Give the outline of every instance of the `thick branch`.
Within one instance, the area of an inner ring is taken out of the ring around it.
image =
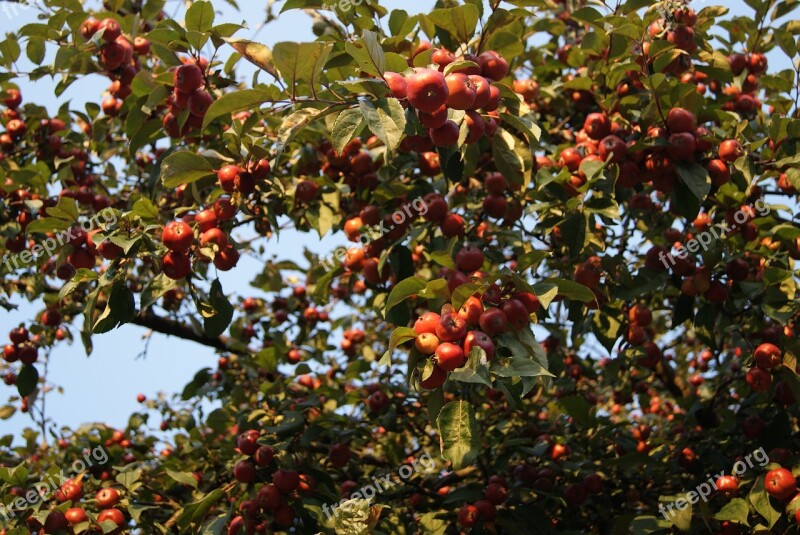
[[[214,339],[198,333],[190,326],[171,319],[158,316],[148,310],[136,316],[131,323],[153,330],[162,334],[175,336],[182,339],[192,341],[210,347],[222,350],[229,350],[229,338],[221,336]]]

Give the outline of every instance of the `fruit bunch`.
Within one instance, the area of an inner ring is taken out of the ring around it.
[[[147,56],[150,52],[150,44],[148,40],[140,36],[136,37],[133,42],[123,34],[119,23],[116,19],[108,18],[99,21],[93,17],[89,17],[82,24],[80,30],[82,36],[86,41],[94,39],[97,33],[101,32],[99,39],[95,39],[99,47],[99,61],[106,73],[112,81],[108,90],[111,95],[100,104],[105,115],[116,116],[120,113],[124,100],[132,93],[131,86],[134,78],[141,69],[140,61],[138,56]]]
[[[762,343],[754,349],[753,358],[755,366],[749,369],[745,377],[747,383],[754,392],[763,392],[768,391],[772,383],[772,378],[771,371],[779,367],[783,364],[783,354],[779,347],[771,343]]]
[[[498,126],[495,112],[499,106],[500,89],[491,84],[506,77],[509,71],[509,64],[498,52],[488,51],[476,56],[472,54],[457,57],[447,49],[439,48],[431,53],[431,67],[414,67],[406,75],[387,71],[383,77],[395,98],[404,101],[417,110],[417,117],[421,126],[427,130],[428,140],[435,146],[448,146],[458,143],[461,130],[460,121],[466,130],[466,143],[471,144],[480,140],[484,135],[493,136]],[[423,149],[428,148],[420,135],[406,142],[406,149]],[[413,57],[430,49],[430,43],[423,43],[415,52]],[[486,119],[479,111],[487,114]]]
[[[538,298],[532,293],[514,290],[513,285],[499,286],[486,280],[486,274],[481,271],[484,261],[484,256],[480,248],[467,244],[455,254],[456,269],[444,268],[439,274],[446,280],[451,294],[464,284],[474,281],[483,282],[484,288],[482,294],[469,296],[456,311],[451,303],[444,304],[440,315],[429,310],[416,319],[413,329],[416,334],[414,345],[418,352],[429,359],[425,365],[420,384],[424,389],[436,389],[444,383],[448,373],[464,366],[474,348],[481,348],[489,361],[495,356],[496,347],[493,338],[505,332],[514,332],[526,328],[531,322],[531,316],[541,308]]]
[[[166,133],[172,138],[180,138],[185,136],[193,130],[199,130],[202,126],[204,117],[213,101],[212,95],[205,90],[208,61],[203,58],[183,58],[184,64],[176,68],[173,75],[173,89],[171,94],[167,99],[168,110],[163,119],[163,126]],[[250,186],[249,182],[245,179],[244,189]]]
[[[21,326],[11,330],[9,334],[10,343],[4,346],[3,351],[3,357],[6,362],[11,363],[19,361],[26,365],[33,365],[38,359],[38,344],[39,336],[35,334],[32,338],[27,328]]]
[[[291,525],[296,514],[289,501],[311,493],[316,487],[316,482],[310,474],[302,474],[290,469],[278,469],[271,472],[271,482],[260,487],[255,494],[255,498],[242,501],[239,506],[240,515],[233,518],[229,526],[228,534],[263,532],[271,520],[282,527]],[[260,433],[255,430],[249,430],[240,434],[237,440],[237,450],[250,457],[237,462],[233,470],[233,476],[240,483],[248,485],[256,481],[260,469],[268,470],[273,464],[274,453],[271,447],[258,444]]]

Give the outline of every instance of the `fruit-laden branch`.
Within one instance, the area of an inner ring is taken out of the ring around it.
[[[131,323],[137,325],[147,328],[159,333],[167,335],[175,336],[182,339],[195,342],[206,346],[225,351],[235,351],[231,346],[229,337],[222,336],[214,338],[206,336],[195,331],[191,326],[172,319],[162,317],[155,314],[152,311],[148,310],[138,314]],[[51,286],[47,286],[44,293],[59,294],[59,289]],[[11,283],[21,287],[25,287],[25,283],[18,281],[11,281]],[[1,2],[11,0],[0,0]]]
[[[184,324],[172,319],[162,317],[155,314],[148,310],[139,314],[133,319],[132,323],[166,335],[175,336],[182,339],[195,342],[206,346],[225,351],[229,350],[229,338],[222,336],[213,338],[197,333],[191,326]]]

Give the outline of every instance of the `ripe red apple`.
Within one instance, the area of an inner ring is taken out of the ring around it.
[[[765,489],[769,494],[779,500],[785,500],[795,495],[796,491],[796,481],[791,471],[783,467],[771,470],[766,474],[764,483]]]
[[[70,525],[75,525],[87,520],[87,515],[84,509],[80,507],[75,507],[66,509],[65,516]]]
[[[448,97],[446,101],[446,105],[451,108],[459,110],[467,110],[472,108],[476,98],[476,93],[474,85],[468,76],[462,73],[451,73],[444,78],[448,89]]]
[[[382,75],[392,93],[393,97],[403,101],[407,96],[407,83],[405,78],[400,74],[395,72],[387,71]]]
[[[672,108],[668,113],[666,120],[667,128],[670,134],[685,133],[694,133],[695,129],[695,117],[693,113],[683,108]]]
[[[173,78],[173,85],[177,90],[187,94],[190,94],[204,85],[203,72],[199,66],[193,63],[191,64],[185,64],[180,66],[175,70]]]
[[[256,468],[253,462],[248,459],[239,461],[235,466],[233,473],[235,478],[240,482],[246,484],[252,482],[256,476]]]
[[[459,128],[453,121],[447,120],[441,127],[434,129],[433,128],[429,129],[429,135],[431,140],[435,146],[440,146],[440,147],[452,145],[458,142],[459,134]]]
[[[107,509],[115,506],[119,502],[120,498],[119,492],[116,489],[109,487],[99,490],[95,497],[95,502],[99,509]]]
[[[190,248],[194,240],[194,235],[190,226],[186,223],[182,221],[174,221],[167,224],[162,232],[162,242],[170,251],[179,252],[185,252]]]
[[[610,155],[612,163],[622,163],[625,159],[628,148],[626,143],[618,137],[614,135],[610,135],[603,138],[600,142],[598,148],[600,157],[602,161],[608,161]]]
[[[719,157],[723,162],[732,163],[744,154],[744,149],[738,140],[730,139],[722,142],[718,150]]]
[[[446,103],[449,94],[448,87],[443,74],[437,70],[422,68],[417,70],[407,78],[407,94],[409,102],[412,106],[418,110],[430,113],[434,112]]]
[[[248,430],[240,434],[237,440],[237,446],[242,453],[246,455],[253,455],[259,447],[258,443],[259,433],[257,430]]]
[[[694,159],[694,155],[696,148],[696,141],[693,133],[685,132],[671,134],[668,141],[667,151],[672,160],[683,161],[689,161]]]
[[[483,264],[484,260],[484,255],[481,249],[470,244],[468,244],[461,248],[456,255],[455,260],[457,268],[462,271],[469,273],[479,270]]]
[[[300,481],[299,474],[294,470],[281,469],[275,472],[272,477],[273,483],[282,494],[289,494],[298,488]]]
[[[69,523],[64,513],[58,509],[54,509],[48,513],[43,526],[44,532],[46,534],[50,534],[61,533],[69,529]]]
[[[103,32],[102,38],[107,42],[115,42],[122,34],[120,25],[115,19],[107,18],[101,21],[98,26],[98,30]]]
[[[754,350],[754,358],[756,366],[763,369],[771,369],[780,366],[783,361],[783,356],[781,350],[773,344],[769,343],[762,343]]]
[[[745,377],[746,381],[753,391],[758,392],[764,392],[768,390],[772,382],[772,378],[769,372],[759,367],[749,369]]]
[[[480,347],[485,351],[487,360],[491,360],[495,353],[495,345],[492,339],[485,333],[481,331],[474,330],[468,332],[464,340],[464,353],[468,356],[474,347]]]
[[[463,338],[466,333],[466,324],[464,320],[453,314],[448,313],[441,316],[436,326],[435,331],[436,336],[443,342],[454,342]]]
[[[586,118],[584,124],[583,129],[590,138],[598,141],[610,135],[611,131],[611,123],[608,116],[604,113],[599,113],[590,113]]]
[[[447,378],[447,372],[441,368],[434,362],[430,376],[424,379],[421,378],[420,385],[423,389],[432,390],[439,388],[444,384]]]
[[[125,523],[125,519],[123,513],[118,509],[112,508],[101,511],[97,517],[97,522],[101,524],[108,521],[112,522],[119,527],[123,526]]]
[[[474,74],[470,74],[469,78],[474,87],[475,93],[475,100],[471,109],[481,109],[486,107],[490,103],[492,96],[491,86],[488,80],[482,76]]]
[[[338,443],[331,446],[329,450],[329,460],[334,467],[341,468],[346,466],[352,456],[352,453],[348,445],[343,443]]]
[[[436,334],[436,329],[439,324],[441,318],[440,315],[433,312],[426,312],[417,319],[414,325],[414,329],[417,334],[429,333]]]
[[[501,303],[500,308],[505,315],[512,330],[517,331],[526,327],[530,322],[529,315],[525,306],[522,302],[514,298],[510,298]]]
[[[198,89],[191,94],[187,102],[187,106],[191,114],[197,117],[204,117],[210,106],[213,102],[212,96],[206,91]]]
[[[481,68],[481,74],[485,77],[493,80],[498,81],[505,77],[509,71],[509,67],[508,63],[501,55],[494,51],[486,51],[478,56],[478,63]]]
[[[492,307],[485,310],[480,316],[479,323],[481,330],[490,336],[495,336],[502,333],[506,328],[508,320],[505,314],[501,309]]]
[[[175,280],[179,280],[188,275],[191,269],[191,261],[190,257],[187,253],[178,251],[170,251],[162,258],[162,270],[166,276]]]
[[[469,528],[473,526],[477,522],[479,513],[478,509],[473,505],[467,504],[462,507],[458,510],[457,518],[459,525],[465,528]]]

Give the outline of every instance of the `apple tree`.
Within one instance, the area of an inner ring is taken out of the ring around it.
[[[797,354],[800,156],[800,26],[792,0],[748,0],[732,15],[727,7],[676,1],[438,0],[432,10],[416,14],[364,0],[267,2],[266,20],[277,25],[286,11],[306,10],[317,40],[266,44],[241,38],[243,26],[219,20],[220,1],[194,0],[173,20],[164,0],[108,0],[93,10],[76,0],[44,0],[38,22],[13,28],[0,43],[0,187],[3,314],[27,300],[41,310],[9,332],[0,365],[8,399],[0,418],[28,412],[32,428],[0,440],[0,533],[657,533],[789,533],[800,523]],[[219,355],[217,369],[201,368],[181,392],[142,402],[124,430],[96,424],[68,430],[47,417],[45,405],[59,379],[47,374],[47,360],[65,344],[82,344],[91,355],[93,339],[126,324],[184,339]],[[55,98],[88,78],[109,80],[108,90],[83,107],[64,101],[55,113],[25,98],[22,81],[51,85]],[[276,240],[301,234],[347,239],[347,247],[285,259]],[[224,287],[220,274],[239,269],[242,257],[259,265],[244,296]],[[95,450],[107,453],[106,460],[67,474],[65,469]],[[56,476],[51,490],[35,486]]]

